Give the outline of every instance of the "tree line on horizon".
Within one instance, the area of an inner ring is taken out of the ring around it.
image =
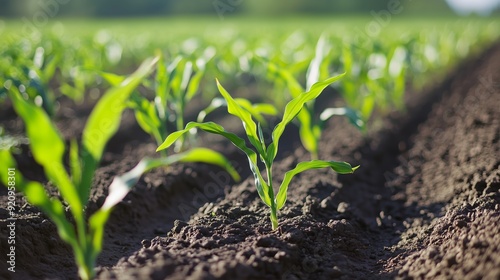
[[[273,1],[261,0],[191,0],[187,1],[171,0],[108,0],[104,1],[100,0],[0,0],[0,16],[7,17],[19,17],[31,15],[41,10],[62,16],[111,17],[144,16],[162,16],[192,14],[215,14],[219,11],[230,11],[233,15],[243,14],[268,15],[313,14],[360,14],[383,10],[395,7],[407,14],[425,12],[426,14],[433,13],[443,14],[452,13],[445,1],[425,0],[414,1],[406,0],[372,0],[368,1],[360,0],[277,0]]]

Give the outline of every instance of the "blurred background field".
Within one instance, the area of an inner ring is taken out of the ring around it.
[[[339,35],[377,31],[393,36],[419,30],[423,32],[452,25],[459,29],[471,22],[496,23],[492,28],[497,28],[500,11],[500,1],[496,0],[473,1],[469,0],[426,1],[395,0],[356,1],[344,0],[316,0],[312,1],[300,0],[287,1],[239,0],[223,0],[163,1],[158,0],[136,1],[28,0],[0,0],[0,31],[3,35],[11,33],[22,36],[38,31],[55,30],[57,34],[65,30],[65,35],[82,36],[95,34],[99,30],[106,29],[119,36],[146,40],[151,44],[161,44],[168,41],[203,35],[209,36],[231,31],[250,36],[273,38],[279,39],[296,30],[303,30],[313,34],[319,34],[325,31]],[[456,15],[466,15],[465,19]]]
[[[347,76],[335,87],[348,107],[361,114],[365,123],[378,111],[384,115],[393,109],[402,109],[406,89],[418,89],[445,76],[449,69],[464,59],[482,50],[497,40],[500,34],[500,0],[448,0],[444,1],[380,0],[373,1],[323,0],[264,1],[260,0],[123,1],[43,0],[0,0],[0,35],[3,41],[0,47],[0,91],[0,101],[7,97],[6,82],[19,86],[34,100],[40,95],[44,105],[54,103],[63,95],[81,102],[89,92],[98,92],[109,85],[109,73],[121,75],[129,73],[148,57],[161,53],[172,76],[185,71],[186,78],[200,71],[199,94],[207,101],[216,96],[217,90],[213,82],[216,77],[236,92],[256,82],[262,100],[274,102],[279,106],[290,97],[291,76],[301,87],[307,87],[313,71],[316,81],[344,72]],[[145,86],[155,90],[155,81],[151,79]],[[269,100],[269,92],[273,93],[273,100]]]
[[[99,17],[165,16],[195,14],[200,15],[211,15],[224,10],[234,15],[266,15],[277,16],[303,14],[360,14],[383,9],[391,5],[395,6],[399,4],[404,7],[400,14],[407,15],[417,14],[434,15],[450,15],[456,12],[463,14],[474,12],[483,15],[499,15],[499,2],[495,0],[448,0],[444,1],[426,0],[415,1],[407,0],[394,1],[380,0],[363,1],[341,0],[280,0],[276,1],[256,0],[192,0],[188,1],[166,0],[147,0],[143,1],[123,0],[110,0],[106,1],[94,0],[1,0],[0,16],[17,17],[31,15],[42,9],[58,4],[57,13],[60,16]]]
[[[204,15],[200,16],[190,15],[186,16],[124,18],[57,18],[36,29],[45,32],[53,32],[57,34],[71,37],[92,36],[99,31],[106,30],[123,40],[140,38],[153,45],[160,45],[165,42],[176,41],[195,36],[204,36],[208,37],[236,33],[249,37],[265,38],[271,40],[280,40],[288,36],[295,31],[303,31],[317,36],[322,33],[326,32],[340,36],[346,36],[365,33],[371,22],[379,23],[372,16],[358,14],[357,15],[313,16],[309,15],[289,16],[276,18],[261,16],[238,16],[228,17],[222,20],[215,16]],[[474,17],[465,19],[453,15],[441,16],[429,16],[425,17],[414,15],[402,17],[395,17],[385,26],[380,25],[380,33],[386,36],[399,37],[405,34],[423,32],[434,32],[444,28],[454,28],[459,30],[472,25],[480,25],[491,32],[498,31],[500,27],[500,20],[492,18]],[[3,22],[3,27],[0,31],[3,35],[23,36],[23,33],[33,34],[34,27],[19,19],[5,18]]]

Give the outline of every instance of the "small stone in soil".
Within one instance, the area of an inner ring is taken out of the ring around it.
[[[323,199],[320,204],[320,207],[323,209],[325,209],[332,205],[332,201],[331,197],[326,197],[328,198]]]
[[[350,204],[349,206],[349,204],[345,202],[340,202],[342,203],[339,203],[337,210],[340,213],[344,213],[348,211],[349,209]]]
[[[304,237],[304,235],[301,230],[297,229],[292,229],[291,231],[285,234],[284,239],[289,242],[292,243],[296,244],[301,242]]]
[[[180,233],[181,229],[188,225],[187,223],[179,220],[175,220],[174,223],[173,228],[172,226],[172,231],[176,233]]]
[[[143,239],[141,243],[143,247],[144,248],[149,248],[151,244],[151,241],[146,239],[144,239],[144,241]]]

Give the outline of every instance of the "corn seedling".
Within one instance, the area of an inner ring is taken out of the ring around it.
[[[166,124],[169,120],[169,116],[172,116],[179,120],[178,116],[182,116],[184,112],[184,106],[178,113],[168,114],[167,104],[171,99],[178,98],[183,99],[177,102],[183,104],[192,98],[198,89],[198,85],[203,75],[202,71],[198,72],[191,78],[192,72],[192,67],[189,61],[185,61],[186,63],[184,70],[180,72],[182,76],[175,75],[176,68],[182,60],[180,57],[167,68],[165,64],[162,55],[158,54],[159,59],[157,69],[155,83],[156,95],[153,101],[150,101],[146,98],[138,94],[132,94],[128,102],[128,106],[134,109],[135,116],[138,123],[143,130],[149,134],[160,144],[167,135]],[[195,147],[188,150],[192,156],[188,158],[194,162],[203,162],[218,165],[224,168],[236,182],[240,180],[240,176],[227,159],[221,154],[213,150]],[[100,72],[101,76],[107,80],[110,84],[118,84],[123,81],[124,77],[110,73]],[[190,80],[189,85],[180,87],[174,80],[180,77],[182,78],[182,83],[188,83],[184,80]],[[198,67],[204,67],[204,60],[197,60]],[[166,94],[174,88],[175,96]],[[225,163],[222,165],[218,164],[221,160]],[[175,84],[169,86],[169,82]],[[180,105],[175,105],[178,109]],[[197,159],[194,155],[199,155]],[[183,126],[183,118],[181,123]],[[166,156],[165,152],[162,156]]]
[[[97,104],[90,116],[83,133],[82,140],[82,151],[80,155],[77,143],[73,140],[68,150],[60,134],[44,110],[23,98],[20,92],[13,85],[9,90],[9,94],[16,112],[25,122],[27,135],[30,140],[30,147],[35,159],[43,168],[47,177],[59,190],[63,200],[70,206],[70,210],[75,226],[66,218],[63,206],[60,200],[50,199],[41,183],[24,180],[20,174],[16,185],[20,191],[24,193],[30,203],[42,209],[56,225],[60,238],[72,247],[79,270],[79,276],[83,279],[91,279],[94,274],[93,270],[97,256],[101,250],[103,229],[112,207],[120,201],[113,200],[117,193],[111,192],[109,198],[113,203],[109,202],[89,218],[88,225],[86,224],[84,210],[88,200],[93,176],[102,155],[105,145],[109,139],[118,129],[122,112],[126,107],[126,101],[132,92],[151,71],[157,60],[146,60],[137,71],[117,86],[110,89]],[[8,150],[2,150],[1,161],[5,168],[14,167],[15,163]],[[66,170],[63,159],[66,149],[69,155],[69,174]]]
[[[206,64],[212,59],[215,53],[212,48],[207,48],[203,54],[194,61],[182,56],[178,56],[167,66],[162,58],[157,67],[155,83],[155,97],[153,101],[149,101],[145,97],[137,95],[132,99],[131,107],[135,110],[136,118],[140,126],[147,132],[154,136],[155,140],[160,144],[167,135],[166,123],[173,122],[178,131],[183,128],[185,124],[184,118],[186,106],[198,91],[200,83],[205,73]],[[185,151],[189,146],[188,141],[183,137],[176,147],[176,151]]]
[[[338,80],[342,76],[336,76],[321,82],[315,83],[310,90],[301,94],[292,100],[286,105],[282,119],[275,127],[272,134],[272,142],[267,145],[264,138],[260,124],[254,121],[251,114],[236,102],[217,80],[218,89],[227,103],[228,112],[241,120],[248,139],[254,149],[249,148],[246,144],[245,140],[232,133],[228,132],[221,126],[212,122],[189,122],[184,129],[174,132],[168,136],[162,144],[158,147],[157,152],[169,147],[173,144],[183,135],[187,133],[194,128],[225,137],[246,154],[249,162],[249,166],[254,176],[256,188],[260,198],[270,209],[270,218],[273,231],[278,228],[278,211],[284,206],[287,196],[287,190],[291,180],[296,175],[307,170],[328,167],[339,173],[344,174],[352,173],[356,168],[345,162],[314,160],[300,163],[293,169],[287,172],[279,188],[278,192],[275,197],[273,186],[272,166],[277,154],[280,139],[286,127],[297,115],[302,110],[305,103],[318,97],[325,88],[332,83]],[[264,179],[258,167],[257,157],[264,163],[267,176],[267,183]]]
[[[158,50],[159,63],[158,61],[154,83],[155,97],[151,100],[137,92],[132,94],[128,106],[133,109],[138,123],[142,129],[153,137],[158,144],[162,143],[164,138],[168,135],[167,128],[167,124],[172,123],[178,130],[183,128],[185,123],[184,118],[186,106],[198,91],[200,84],[205,72],[206,64],[214,57],[214,50],[211,48],[207,48],[201,57],[193,61],[181,55],[177,56],[168,66],[163,56]],[[97,71],[106,81],[112,85],[118,84],[125,79],[123,76],[105,72]],[[185,142],[183,137],[183,141],[179,141],[176,151],[183,151],[187,149],[189,145]]]
[[[32,57],[25,57],[19,50],[13,49],[8,49],[5,54],[12,59],[4,61],[0,58],[0,69],[2,73],[0,77],[0,81],[2,85],[6,82],[13,84],[18,87],[22,94],[29,97],[37,106],[41,107],[52,117],[55,112],[55,98],[54,93],[50,90],[48,85],[55,72],[57,63],[59,62],[59,58],[58,54],[47,56],[43,47],[38,47],[34,52]],[[18,67],[12,67],[12,63],[18,65]]]

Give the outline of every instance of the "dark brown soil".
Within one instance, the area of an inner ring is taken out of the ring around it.
[[[279,214],[280,226],[278,231],[271,231],[267,207],[259,200],[252,178],[234,185],[225,172],[203,165],[186,165],[156,170],[146,175],[137,186],[115,210],[107,227],[104,249],[98,261],[98,279],[107,279],[377,279],[396,278],[413,279],[500,279],[500,110],[500,68],[500,44],[498,43],[480,56],[465,62],[440,84],[425,92],[410,95],[407,112],[393,115],[384,122],[384,128],[365,137],[342,119],[332,119],[321,143],[321,158],[346,161],[362,166],[352,175],[337,175],[327,170],[309,171],[295,178],[290,186],[287,204]],[[26,205],[17,212],[21,215],[16,222],[16,274],[6,271],[7,212],[0,208],[0,279],[76,279],[76,268],[69,248],[59,240],[54,225],[36,209]],[[98,170],[89,211],[95,210],[103,201],[112,177],[129,169],[143,156],[153,154],[155,146],[134,124],[133,117],[126,115],[121,130],[111,143],[102,168]],[[295,129],[291,128],[282,141],[287,142],[274,171],[278,183],[284,173],[298,162],[310,159],[301,147]],[[244,158],[231,147],[229,155],[238,169],[249,176]],[[6,204],[6,191],[0,187],[0,203]],[[29,155],[24,154],[25,165],[20,170],[29,170]],[[219,150],[225,150],[225,142],[218,142]],[[60,127],[73,127],[77,125],[60,123]]]

